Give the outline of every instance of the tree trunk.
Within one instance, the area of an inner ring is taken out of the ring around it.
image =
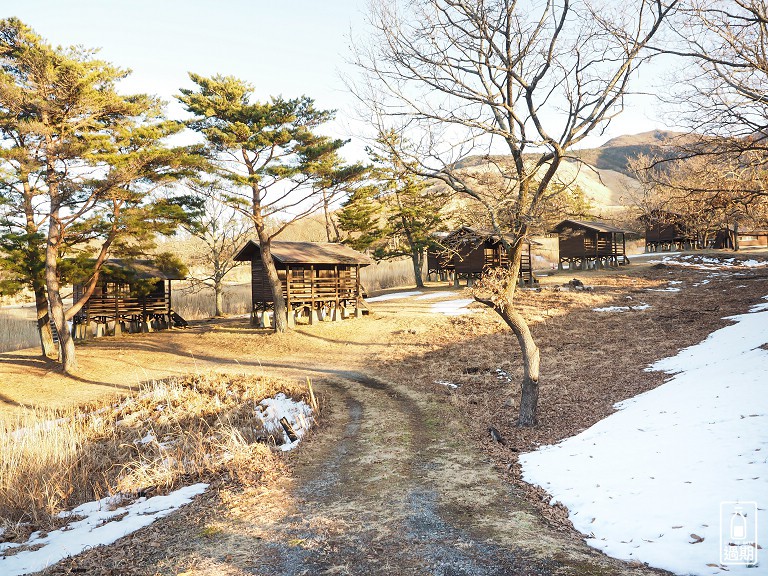
[[[50,324],[50,320],[48,302],[45,293],[45,287],[40,287],[35,289],[35,298],[37,317],[37,323],[41,346],[43,356],[49,358],[56,358],[57,354],[54,343],[53,336]]]
[[[331,223],[331,218],[329,203],[326,190],[324,188],[322,191],[323,203],[323,207],[325,222],[327,241],[332,243],[332,235],[333,227]]]
[[[224,315],[223,310],[223,286],[222,281],[218,280],[214,282],[215,306],[215,317],[220,317]]]
[[[63,302],[61,297],[57,266],[58,246],[60,242],[61,232],[60,225],[58,221],[58,210],[53,210],[49,220],[49,230],[45,262],[45,275],[49,306],[49,310],[57,330],[59,338],[59,357],[65,373],[72,374],[77,370],[77,364],[73,339],[67,327]]]
[[[524,373],[522,384],[522,388],[518,422],[518,426],[533,426],[538,423],[537,414],[537,407],[539,394],[540,360],[540,352],[533,338],[527,323],[521,314],[512,309],[510,304],[494,308],[511,329],[517,338],[522,353]]]
[[[413,248],[411,251],[411,256],[414,272],[415,283],[417,288],[424,288],[423,275],[423,250]]]
[[[517,338],[522,355],[524,373],[521,385],[521,398],[517,426],[534,426],[538,423],[537,410],[539,391],[540,363],[540,352],[533,338],[528,325],[523,316],[513,309],[513,301],[519,277],[520,265],[524,244],[522,240],[515,246],[509,246],[508,251],[510,263],[509,273],[505,281],[505,285],[501,286],[501,300],[498,304],[490,300],[476,298],[495,310],[511,329]]]
[[[263,263],[273,296],[274,316],[274,327],[276,332],[283,333],[287,331],[287,317],[286,306],[283,294],[283,288],[271,254],[271,242],[269,237],[260,230],[258,230],[260,241],[262,263]]]

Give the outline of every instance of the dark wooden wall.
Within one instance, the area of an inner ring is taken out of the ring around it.
[[[582,229],[566,229],[559,233],[559,253],[561,258],[566,257],[575,257],[577,258],[585,256],[586,236],[586,231]]]
[[[466,244],[459,248],[458,253],[453,256],[453,266],[456,272],[460,274],[480,274],[483,270],[485,261],[484,254],[484,245],[475,246]]]
[[[358,265],[319,264],[317,265],[295,265],[282,267],[277,270],[283,286],[283,295],[289,306],[343,301],[357,299],[363,295],[358,279]],[[252,300],[254,308],[268,308],[274,301],[263,264],[260,259],[253,259],[252,264]]]
[[[129,284],[104,281],[99,283],[85,305],[75,317],[76,322],[88,322],[92,320],[103,323],[119,319],[144,318],[157,315],[168,315],[170,311],[170,283],[163,280],[157,280],[153,285],[151,291],[145,296],[138,296],[134,294]],[[79,300],[85,292],[85,286],[77,284],[73,286],[73,296],[75,301]]]
[[[252,273],[252,302],[273,302],[272,292],[267,279],[265,269],[263,263],[260,258],[256,258],[251,261]],[[284,270],[282,279],[280,280],[284,280],[285,274]],[[279,276],[281,271],[278,271]]]

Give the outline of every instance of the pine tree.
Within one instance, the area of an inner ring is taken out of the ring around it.
[[[26,221],[21,223],[11,215],[12,225],[24,227],[29,258],[37,258],[39,233],[46,234],[42,256],[47,307],[59,335],[59,356],[67,373],[77,370],[73,341],[66,324],[80,309],[96,287],[100,269],[117,242],[127,250],[149,245],[154,231],[171,231],[184,213],[179,204],[152,198],[154,189],[192,171],[200,164],[198,156],[185,149],[167,149],[161,141],[182,129],[183,125],[162,119],[162,102],[148,95],[120,95],[115,85],[129,73],[95,58],[93,51],[82,48],[54,48],[16,18],[0,20],[0,136],[6,148],[0,160],[3,164],[3,200],[16,208]],[[66,310],[61,294],[60,258],[66,253],[81,251],[97,245],[84,297]],[[45,307],[38,296],[39,278],[30,272],[29,278],[38,300],[38,318]],[[29,227],[33,219],[35,232]]]
[[[433,240],[433,233],[444,229],[444,216],[441,211],[446,199],[444,194],[430,187],[426,179],[416,175],[399,161],[397,156],[385,151],[404,145],[394,131],[380,135],[378,141],[384,153],[368,150],[374,165],[371,175],[376,182],[375,186],[362,188],[351,195],[339,216],[340,228],[354,235],[346,242],[358,249],[372,251],[374,259],[383,260],[408,256],[412,262],[416,287],[423,287],[423,271],[426,252]]]
[[[284,332],[287,328],[287,314],[282,285],[272,258],[271,243],[288,225],[319,210],[324,204],[323,191],[334,193],[339,177],[323,183],[319,166],[342,147],[346,142],[318,135],[315,129],[333,118],[334,112],[316,109],[313,99],[305,96],[294,99],[275,97],[266,102],[254,101],[252,85],[234,77],[217,75],[209,78],[190,73],[190,78],[196,85],[196,89],[181,89],[178,99],[194,117],[187,125],[205,136],[214,167],[214,175],[232,183],[234,189],[228,201],[251,219],[259,240],[261,256],[273,297],[276,332]],[[273,229],[268,226],[270,217],[282,216],[280,225]],[[339,167],[339,175],[346,171]]]

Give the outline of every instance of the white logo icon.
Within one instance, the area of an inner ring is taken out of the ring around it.
[[[757,553],[759,548],[757,541],[757,502],[721,502],[720,507],[720,564],[725,565],[736,565],[753,566],[757,565]]]

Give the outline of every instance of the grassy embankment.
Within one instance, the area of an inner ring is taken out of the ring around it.
[[[308,400],[308,389],[295,383],[267,377],[217,374],[204,376],[197,375],[152,382],[130,396],[109,402],[60,411],[41,411],[12,418],[0,418],[0,526],[1,540],[24,538],[35,529],[50,529],[57,524],[57,513],[79,504],[116,494],[132,497],[143,493],[159,494],[199,481],[257,482],[281,470],[279,460],[274,457],[270,444],[283,443],[266,431],[255,409],[260,401],[281,392],[292,398]]]

